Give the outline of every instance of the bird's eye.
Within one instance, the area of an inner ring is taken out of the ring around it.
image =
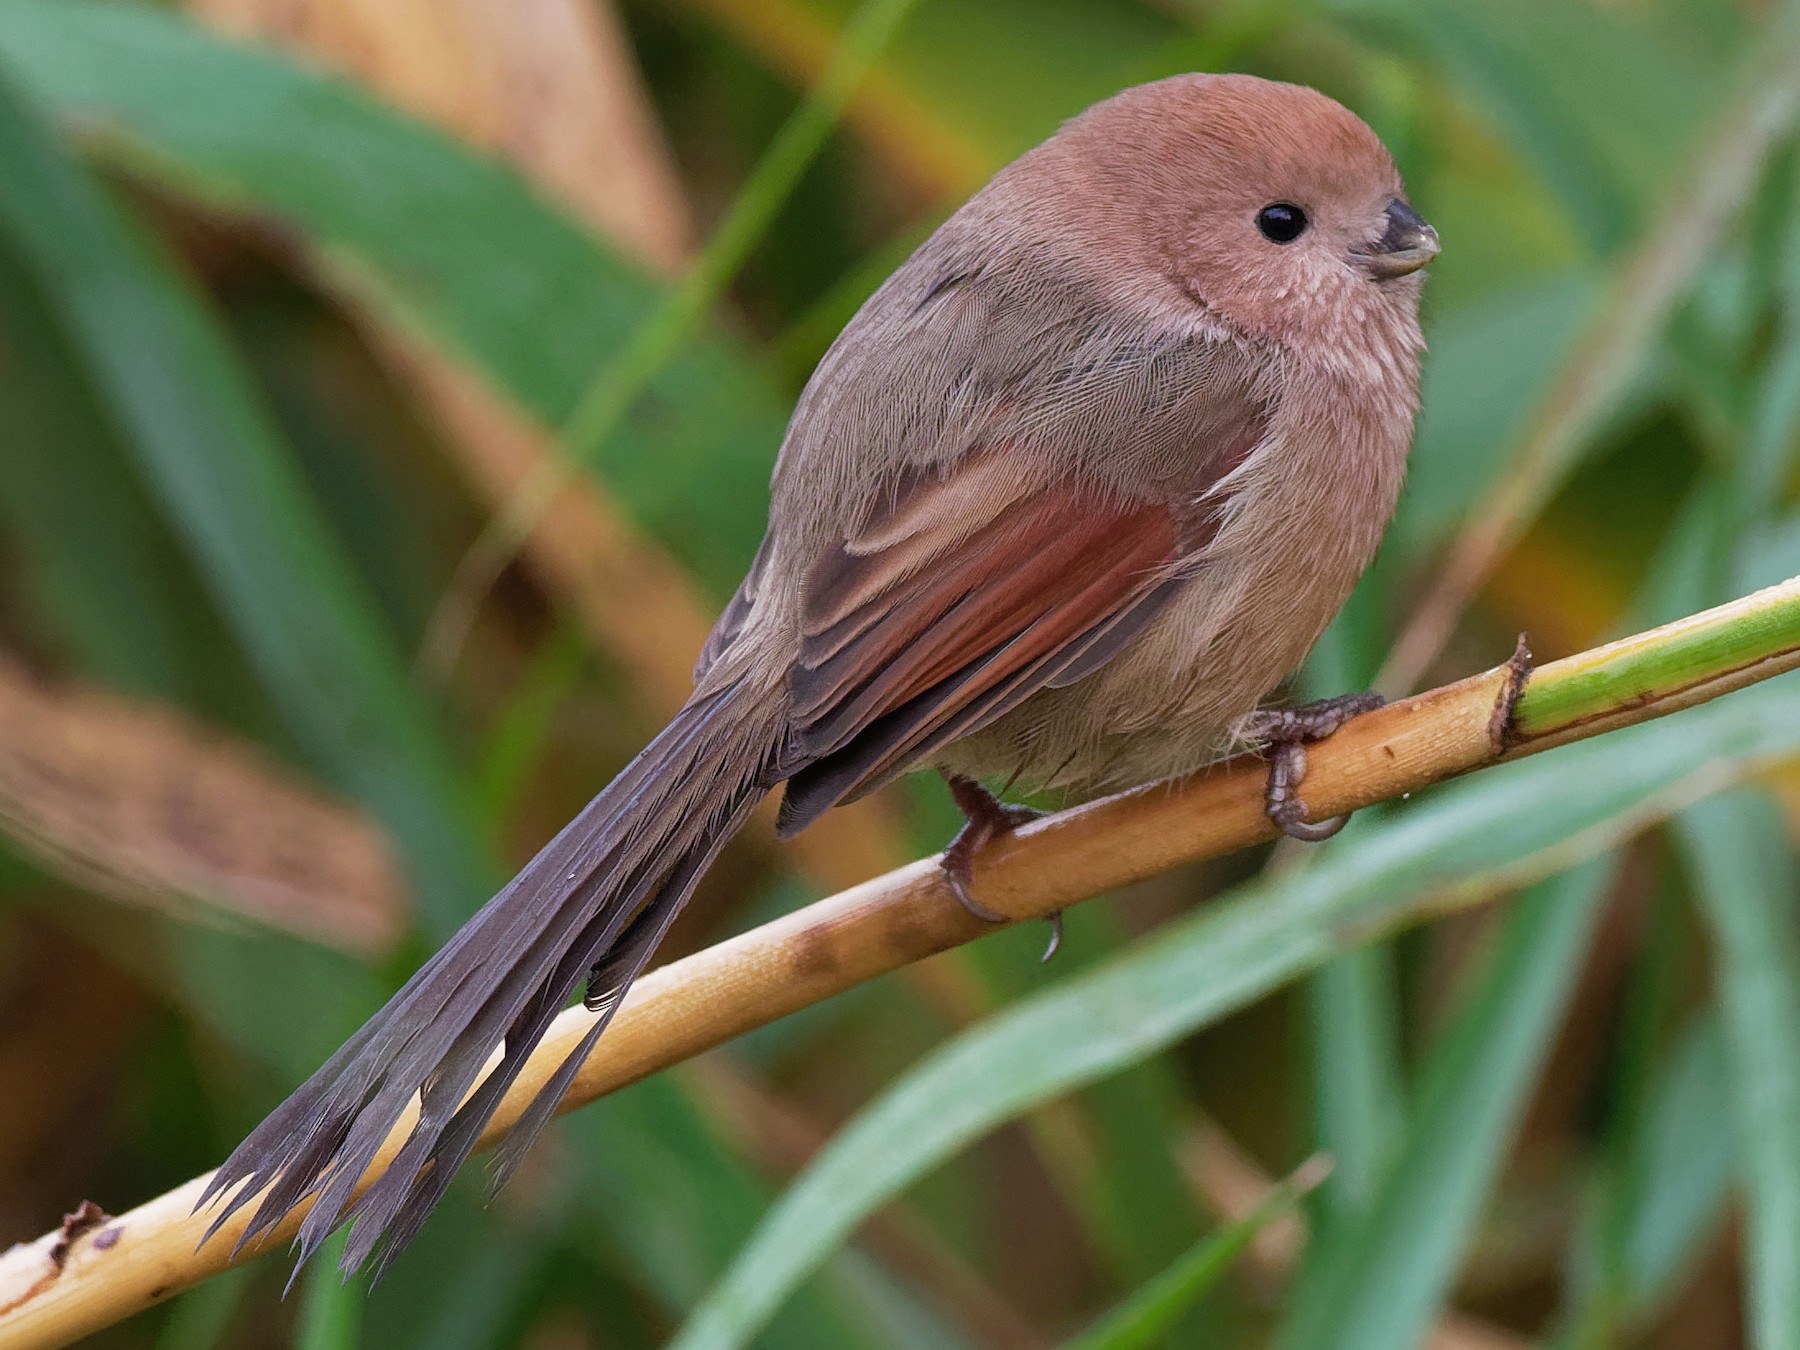
[[[1285,202],[1277,202],[1264,207],[1257,214],[1256,223],[1260,232],[1273,243],[1286,245],[1297,239],[1308,227],[1308,219],[1301,207]]]

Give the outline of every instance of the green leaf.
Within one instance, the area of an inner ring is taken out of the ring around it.
[[[1189,1132],[1187,1094],[1176,1065],[1149,1060],[1088,1087],[1066,1111],[1030,1117],[1023,1123],[1050,1181],[1075,1216],[1104,1270],[1124,1287],[1134,1286],[1160,1271],[1192,1244],[1197,1226],[1205,1217],[1179,1159],[1181,1144]],[[993,1005],[1003,1006],[1043,990],[1046,967],[1036,959],[1042,949],[1042,935],[1025,926],[1006,941],[977,944],[967,955],[983,976]],[[1051,970],[1059,979],[1089,968],[1128,940],[1128,932],[1110,905],[1086,905],[1065,916],[1065,937]],[[957,826],[950,824],[935,841],[948,837]]]
[[[333,949],[267,930],[237,931],[170,920],[166,923],[155,969],[145,973],[163,981],[187,1014],[214,1035],[268,1069],[273,1083],[286,1088],[306,1077],[384,1001],[388,989],[355,960]]]
[[[1717,978],[1733,1090],[1731,1096],[1748,1220],[1747,1274],[1751,1344],[1761,1350],[1789,1350],[1800,1341],[1800,1159],[1800,946],[1795,939],[1795,897],[1800,886],[1778,810],[1763,794],[1747,790],[1691,808],[1678,819],[1679,836],[1691,860],[1698,898],[1714,935]]]
[[[1685,1281],[1723,1219],[1736,1153],[1732,1132],[1718,1128],[1719,1104],[1729,1092],[1720,1027],[1710,1008],[1689,1016],[1671,1043],[1663,1031],[1681,960],[1691,945],[1691,931],[1666,884],[1641,938],[1616,1037],[1618,1045],[1608,1086],[1603,1147],[1574,1237],[1569,1263],[1568,1300],[1554,1344],[1567,1350],[1600,1350],[1617,1342],[1622,1330],[1644,1325],[1656,1316],[1663,1301]]]
[[[1732,782],[1758,764],[1800,748],[1800,685],[1790,676],[1660,721],[1568,747],[1452,785],[1379,827],[1356,823],[1311,865],[1249,885],[1190,919],[1176,922],[1103,966],[1011,1008],[947,1044],[897,1081],[838,1135],[785,1194],[674,1342],[680,1350],[720,1350],[745,1344],[807,1273],[875,1208],[992,1128],[1045,1101],[1131,1065],[1371,938],[1447,906],[1469,903],[1568,866],[1697,795]],[[1571,780],[1585,785],[1579,796],[1565,791]]]
[[[1309,1051],[1316,1146],[1332,1160],[1332,1173],[1312,1211],[1321,1232],[1368,1206],[1393,1154],[1405,1117],[1401,1065],[1400,1014],[1392,948],[1386,943],[1370,943],[1327,963],[1306,983],[1304,996],[1311,1033]],[[1378,668],[1385,635],[1380,631],[1379,572],[1362,579],[1346,606],[1310,654],[1301,676],[1301,697],[1319,700],[1371,685]]]
[[[1276,1345],[1286,1350],[1382,1350],[1419,1345],[1447,1299],[1457,1267],[1473,1232],[1480,1208],[1507,1155],[1506,1146],[1558,1029],[1614,870],[1610,860],[1598,859],[1516,898],[1505,915],[1487,973],[1431,1053],[1420,1078],[1419,1102],[1400,1154],[1369,1209],[1310,1250]]]
[[[1732,587],[1746,593],[1800,574],[1800,513],[1789,513],[1752,527],[1740,536],[1732,574]]]
[[[1397,1146],[1405,1116],[1400,1077],[1397,1000],[1391,951],[1385,944],[1371,944],[1346,953],[1322,967],[1306,986],[1306,1002],[1311,1027],[1316,1143],[1334,1161],[1333,1174],[1323,1193],[1325,1202],[1317,1207],[1326,1229],[1365,1209],[1372,1202]]]
[[[196,705],[206,685],[189,640],[205,602],[183,567],[180,552],[134,473],[42,296],[9,248],[0,247],[0,441],[0,517],[11,545],[12,583],[45,634],[86,673],[120,689]]]
[[[1707,1235],[1723,1219],[1736,1150],[1732,1133],[1718,1128],[1719,1103],[1728,1097],[1730,1086],[1722,1030],[1714,1016],[1697,1016],[1680,1037],[1651,1088],[1627,1154],[1633,1201],[1625,1217],[1622,1250],[1627,1308],[1647,1308],[1669,1291],[1673,1282],[1699,1252]]]
[[[431,924],[442,937],[486,894],[495,869],[479,849],[454,765],[378,616],[214,321],[159,248],[58,145],[9,83],[0,83],[0,174],[12,189],[0,197],[0,234],[30,271],[86,366],[87,375],[151,491],[179,535],[296,739],[323,772],[385,822],[406,855]]]
[[[500,1205],[489,1205],[472,1178],[454,1184],[404,1262],[397,1263],[372,1287],[361,1281],[363,1343],[382,1350],[491,1350],[517,1343],[524,1335],[533,1304],[541,1297],[545,1269],[560,1244],[569,1240],[557,1226],[573,1208],[558,1187]]]
[[[173,1303],[171,1312],[155,1340],[155,1350],[210,1350],[221,1344],[251,1280],[251,1272],[241,1267],[224,1272],[180,1296]]]
[[[1165,1271],[1136,1291],[1126,1302],[1105,1317],[1098,1325],[1069,1342],[1064,1350],[1140,1350],[1158,1344],[1173,1329],[1182,1313],[1204,1296],[1265,1227],[1296,1204],[1328,1175],[1330,1166],[1319,1157],[1273,1187],[1246,1215],[1194,1246]]]
[[[572,464],[586,464],[599,455],[646,387],[668,363],[764,237],[782,207],[831,134],[855,90],[914,10],[918,0],[863,0],[844,23],[826,65],[800,105],[775,136],[679,284],[624,346],[615,359],[591,379],[562,429],[560,452]]]
[[[661,291],[546,203],[513,172],[339,80],[272,54],[217,39],[179,16],[148,7],[73,0],[0,0],[0,62],[54,114],[96,134],[99,151],[161,187],[218,208],[275,218],[296,234],[332,280],[387,322],[459,354],[548,427],[562,424],[589,380],[651,311]],[[721,337],[693,340],[656,378],[601,457],[601,475],[634,515],[685,557],[720,594],[733,588],[763,529],[769,467],[788,412],[759,361]]]
[[[1775,343],[1760,373],[1749,433],[1743,440],[1739,469],[1733,476],[1741,515],[1748,518],[1766,510],[1770,503],[1779,501],[1793,461],[1797,434],[1800,430],[1800,313],[1793,312],[1800,302],[1790,299]]]
[[[1133,1282],[1167,1264],[1190,1241],[1199,1217],[1192,1190],[1176,1157],[1186,1114],[1181,1081],[1171,1065],[1147,1062],[1091,1086],[1080,1098],[1091,1166],[1077,1206],[1090,1240],[1100,1246],[1114,1272]],[[1045,1163],[1056,1169],[1053,1153]]]
[[[296,1350],[354,1350],[361,1340],[362,1290],[358,1284],[340,1275],[338,1268],[345,1236],[340,1233],[328,1239],[318,1260],[306,1274],[295,1337]]]

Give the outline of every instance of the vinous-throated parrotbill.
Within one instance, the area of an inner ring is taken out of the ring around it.
[[[345,1267],[398,1251],[432,1208],[548,1023],[584,985],[591,1004],[613,1001],[642,969],[700,876],[764,794],[780,787],[788,832],[920,765],[950,774],[973,824],[946,864],[967,903],[968,852],[1008,818],[975,783],[996,778],[1087,795],[1192,770],[1256,734],[1258,705],[1299,664],[1367,564],[1394,508],[1411,439],[1421,352],[1418,270],[1437,253],[1437,237],[1408,204],[1391,158],[1363,122],[1317,91],[1245,77],[1188,75],[1128,90],[1090,109],[996,175],[879,288],[828,351],[799,400],[775,467],[768,535],[700,657],[693,696],[663,732],[229,1158],[209,1189],[256,1205],[251,1236],[315,1192],[301,1251],[353,1217]],[[502,1176],[548,1118],[577,1061],[571,1058],[500,1147]],[[396,1160],[359,1200],[353,1186],[415,1094],[423,1108]],[[1271,813],[1290,830],[1309,830],[1291,780],[1271,789]],[[1276,723],[1285,735],[1328,731],[1328,721]]]

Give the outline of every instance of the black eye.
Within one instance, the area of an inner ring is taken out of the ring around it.
[[[1256,222],[1259,231],[1272,242],[1285,245],[1297,239],[1307,228],[1308,219],[1301,207],[1285,202],[1277,202],[1264,207],[1257,213]]]

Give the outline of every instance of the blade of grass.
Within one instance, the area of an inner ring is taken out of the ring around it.
[[[1523,278],[1433,318],[1421,390],[1421,412],[1409,461],[1408,482],[1387,539],[1413,568],[1433,555],[1489,494],[1529,426],[1535,407],[1582,346],[1586,327],[1602,298],[1602,268],[1592,265],[1562,268],[1546,276]],[[1635,403],[1635,389],[1624,396],[1628,408]]]
[[[1604,1119],[1600,1146],[1571,1242],[1567,1265],[1569,1277],[1557,1346],[1601,1346],[1611,1342],[1627,1299],[1624,1249],[1640,1210],[1640,1200],[1648,1177],[1640,1166],[1644,1129],[1652,1113],[1654,1073],[1666,1067],[1658,1061],[1662,1026],[1668,1015],[1679,919],[1670,887],[1659,885],[1632,954],[1615,1040],[1617,1046],[1604,1073]]]
[[[342,1255],[343,1235],[338,1234],[328,1240],[324,1251],[335,1261],[331,1267],[322,1266],[306,1273],[295,1336],[295,1350],[354,1350],[361,1341],[361,1315],[364,1296],[360,1283],[339,1276],[335,1263]]]
[[[1176,1152],[1185,1133],[1187,1095],[1176,1067],[1152,1060],[1091,1086],[1075,1100],[1056,1103],[1021,1122],[1052,1184],[1079,1223],[1087,1243],[1106,1272],[1122,1287],[1134,1287],[1164,1268],[1191,1244],[1198,1223],[1207,1217],[1204,1205],[1197,1204]],[[1043,966],[1035,959],[1042,951],[1037,935],[1023,928],[1004,942],[980,944],[967,953],[992,993],[985,1013],[1043,989]],[[1129,932],[1109,908],[1095,905],[1066,916],[1064,942],[1058,953],[1059,977],[1082,971],[1127,942]],[[934,842],[953,834],[955,825],[947,821],[944,831],[926,836]]]
[[[1691,1018],[1648,1078],[1641,1099],[1619,1114],[1621,1135],[1599,1177],[1571,1257],[1571,1306],[1551,1343],[1558,1350],[1608,1350],[1652,1322],[1679,1283],[1692,1277],[1694,1263],[1725,1219],[1737,1154],[1734,1132],[1719,1128],[1719,1104],[1731,1097],[1722,1036],[1717,1018],[1709,1009]]]
[[[296,737],[321,770],[384,821],[417,878],[422,912],[439,937],[451,931],[487,891],[496,868],[477,846],[472,813],[430,712],[413,691],[373,605],[311,501],[292,461],[213,320],[156,245],[61,148],[9,81],[0,81],[0,173],[13,189],[0,196],[0,231],[31,269],[87,365],[88,373],[147,483],[194,558],[220,607]]]
[[[1796,434],[1800,429],[1800,294],[1787,299],[1774,347],[1759,373],[1758,395],[1751,413],[1751,426],[1741,448],[1742,461],[1732,479],[1740,518],[1750,519],[1781,500],[1793,457]]]
[[[648,91],[614,4],[572,0],[532,0],[501,6],[431,6],[401,12],[388,0],[191,0],[189,12],[230,36],[298,49],[333,69],[343,70],[410,113],[453,130],[472,144],[502,153],[579,218],[659,273],[675,271],[690,253],[693,227],[683,189],[649,107]]]
[[[963,1212],[945,1216],[933,1206],[938,1225],[913,1206],[897,1206],[873,1217],[860,1234],[862,1249],[907,1281],[913,1298],[940,1312],[974,1344],[996,1350],[1033,1350],[1042,1339],[1008,1297],[995,1288],[977,1265],[960,1254],[939,1230],[940,1223],[954,1227],[967,1217]],[[777,1093],[723,1054],[689,1062],[674,1077],[705,1107],[718,1133],[762,1175],[785,1183],[829,1137],[829,1129],[802,1105]],[[770,1197],[764,1193],[711,1269],[714,1275],[748,1232]],[[696,1287],[687,1302],[705,1290]]]
[[[1800,947],[1794,936],[1794,899],[1800,886],[1778,810],[1764,794],[1745,790],[1689,809],[1677,821],[1678,836],[1691,862],[1697,895],[1714,937],[1717,980],[1733,1091],[1730,1098],[1740,1154],[1740,1179],[1748,1212],[1746,1266],[1751,1344],[1759,1350],[1787,1350],[1800,1344],[1800,1162]]]
[[[1573,1306],[1556,1343],[1571,1350],[1599,1350],[1616,1342],[1622,1327],[1643,1316],[1657,1293],[1678,1274],[1674,1262],[1697,1253],[1698,1238],[1722,1202],[1733,1155],[1728,1133],[1717,1130],[1710,1118],[1701,1126],[1705,1140],[1683,1134],[1692,1125],[1680,1116],[1693,1082],[1722,1087],[1716,1034],[1689,1038],[1658,1081],[1651,1081],[1655,1045],[1682,936],[1672,894],[1659,895],[1642,953],[1636,961],[1619,1039],[1606,1143],[1571,1257]],[[1652,619],[1682,613],[1716,595],[1733,526],[1729,485],[1716,470],[1700,477],[1666,529],[1642,580],[1632,609],[1637,618]],[[1725,1093],[1715,1090],[1701,1107],[1711,1118]]]
[[[1310,1026],[1311,1103],[1318,1147],[1333,1160],[1332,1173],[1313,1208],[1323,1230],[1366,1208],[1390,1159],[1404,1121],[1398,1001],[1391,947],[1371,942],[1324,966],[1305,986],[1305,1003]],[[1379,597],[1386,570],[1378,566],[1361,584],[1310,656],[1300,678],[1302,698],[1318,699],[1365,687],[1380,658]]]
[[[562,624],[552,631],[532,657],[500,712],[486,732],[473,776],[483,816],[496,832],[502,830],[554,730],[556,716],[586,667],[590,656],[580,634],[572,625]]]
[[[1554,1038],[1603,904],[1614,866],[1604,857],[1535,887],[1510,905],[1485,977],[1433,1049],[1421,1074],[1418,1105],[1400,1154],[1367,1213],[1333,1231],[1308,1251],[1299,1284],[1273,1344],[1285,1350],[1388,1350],[1417,1345],[1441,1314],[1483,1203],[1507,1156],[1506,1146]]]
[[[691,1307],[753,1226],[772,1189],[729,1147],[682,1077],[664,1076],[639,1084],[565,1126],[576,1148],[572,1219],[582,1224],[591,1216],[610,1216],[595,1247],[603,1247],[608,1265],[638,1272],[659,1303],[674,1316]],[[854,1278],[847,1262],[840,1259],[829,1268],[825,1278],[798,1298],[770,1331],[770,1344],[812,1350],[904,1344],[898,1337],[882,1334],[887,1319],[872,1306],[865,1280]]]
[[[1334,1160],[1333,1176],[1321,1192],[1321,1229],[1327,1231],[1365,1209],[1372,1201],[1398,1141],[1405,1117],[1398,1049],[1398,1009],[1391,949],[1383,943],[1373,943],[1347,953],[1323,967],[1306,985],[1306,1007],[1311,1028],[1314,1111],[1317,1144]]]
[[[413,852],[438,868],[421,878],[438,903],[437,929],[448,931],[497,870],[478,848],[479,834],[460,823],[459,789],[428,719],[325,526],[307,504],[283,452],[206,315],[155,249],[39,131],[37,145],[15,140],[4,146],[50,178],[55,191],[33,192],[29,210],[48,213],[45,220],[7,220],[34,249],[45,288],[62,287],[63,313],[88,347],[123,422],[147,445],[134,445],[166,508],[178,519],[275,692],[316,755],[362,756],[361,764],[329,764],[371,794]],[[283,1079],[303,1073],[315,1063],[320,1049],[287,1024],[245,1035],[241,1018],[227,1016],[227,1034],[276,1063]],[[330,1041],[342,1030],[335,1012],[345,1000],[368,1012],[367,998],[310,1002],[319,982],[296,976],[295,951],[269,966],[238,1010],[256,1005],[267,1017],[269,978],[305,995]],[[245,943],[219,938],[201,949],[231,948],[212,964],[187,941],[178,948],[187,968],[195,969],[195,1006],[213,1010],[221,985],[244,970]],[[72,201],[78,218],[73,227],[55,214]],[[8,175],[26,191],[37,185],[29,176]],[[133,303],[108,306],[120,294]]]
[[[380,1350],[494,1350],[517,1343],[530,1308],[543,1299],[546,1273],[558,1264],[559,1250],[589,1239],[589,1231],[567,1233],[558,1221],[572,1207],[561,1190],[534,1196],[508,1210],[489,1207],[465,1188],[454,1188],[446,1198],[446,1222],[422,1232],[416,1262],[399,1264],[373,1288],[363,1288],[362,1339]],[[634,1292],[619,1287],[620,1273],[607,1271],[608,1292],[621,1302],[635,1302]],[[621,1336],[621,1345],[634,1344]]]
[[[1479,0],[1442,0],[1419,6],[1387,0],[1338,0],[1334,9],[1360,29],[1399,36],[1407,47],[1426,52],[1457,95],[1490,118],[1551,190],[1563,209],[1565,228],[1583,238],[1593,253],[1608,253],[1629,239],[1646,205],[1669,180],[1672,156],[1690,138],[1717,83],[1718,63],[1699,48],[1664,43],[1635,12],[1562,4],[1557,0],[1518,0],[1500,10]]]
[[[1175,1155],[1186,1105],[1182,1083],[1173,1066],[1152,1060],[1092,1086],[1082,1096],[1074,1122],[1088,1139],[1091,1168],[1081,1213],[1089,1239],[1107,1251],[1113,1269],[1132,1283],[1147,1277],[1183,1250],[1201,1216]]]
[[[1197,1244],[1161,1274],[1145,1284],[1095,1326],[1067,1343],[1064,1350],[1140,1350],[1160,1343],[1184,1311],[1203,1298],[1270,1222],[1291,1210],[1325,1180],[1331,1170],[1329,1160],[1320,1154],[1271,1188],[1250,1212]]]
[[[1622,1262],[1624,1305],[1628,1316],[1651,1308],[1699,1250],[1707,1233],[1723,1219],[1737,1152],[1732,1133],[1718,1129],[1719,1102],[1729,1099],[1730,1086],[1721,1027],[1712,1015],[1702,1015],[1687,1026],[1653,1082],[1628,1155],[1637,1181],[1623,1227]]]
[[[40,293],[10,247],[0,244],[0,433],[0,519],[7,532],[11,598],[27,607],[34,627],[57,657],[64,657],[115,688],[198,704],[209,689],[193,650],[206,598],[181,565],[180,551],[136,478]]]
[[[221,1342],[251,1280],[249,1271],[235,1271],[185,1296],[174,1305],[155,1342],[155,1350],[210,1350]]]

